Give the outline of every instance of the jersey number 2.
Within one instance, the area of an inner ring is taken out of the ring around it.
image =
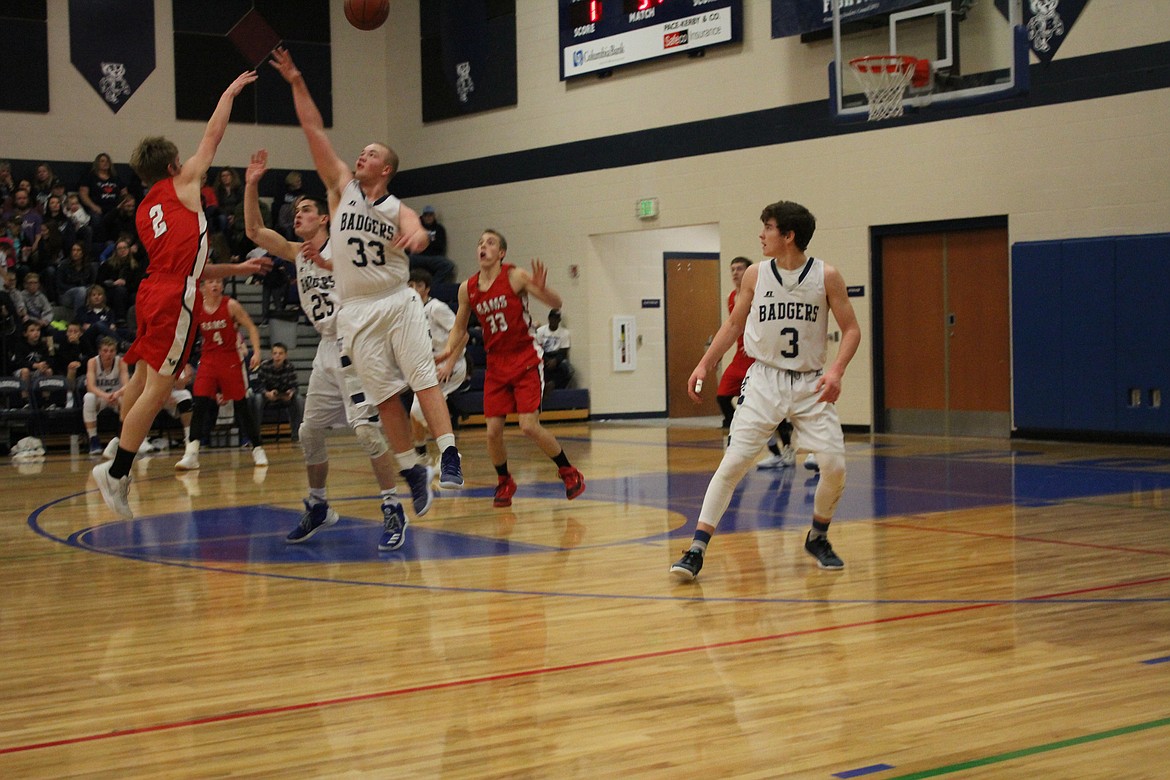
[[[163,209],[161,204],[155,204],[149,211],[154,237],[157,238],[167,231],[167,226],[164,218]]]

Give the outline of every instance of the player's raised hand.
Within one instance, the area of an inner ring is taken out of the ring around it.
[[[301,250],[305,258],[309,260],[321,268],[332,271],[333,267],[331,260],[324,258],[319,252],[311,243],[306,241],[301,246]]]
[[[393,243],[396,248],[401,249],[409,254],[418,254],[428,246],[430,242],[430,236],[428,231],[424,228],[420,228],[408,234],[404,232],[399,232]]]
[[[547,268],[539,258],[534,258],[531,263],[531,277],[529,284],[537,290],[542,292],[547,286]]]
[[[243,88],[257,80],[258,75],[254,70],[250,70],[243,73],[235,79],[229,87],[225,90],[225,94],[229,95],[233,98],[239,95]]]
[[[266,150],[262,149],[251,155],[251,161],[246,171],[245,183],[258,185],[267,171],[267,162],[268,156]]]
[[[281,75],[287,82],[292,83],[297,77],[301,75],[299,70],[296,66],[287,50],[283,47],[278,47],[272,52],[270,63]]]

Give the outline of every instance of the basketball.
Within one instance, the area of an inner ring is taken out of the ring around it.
[[[344,7],[345,16],[352,25],[360,30],[369,31],[379,27],[388,19],[389,9],[389,0],[345,0]]]

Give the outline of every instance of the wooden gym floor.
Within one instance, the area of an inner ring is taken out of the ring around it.
[[[722,453],[717,428],[594,422],[552,426],[589,485],[581,499],[567,503],[553,467],[513,427],[507,434],[519,492],[510,510],[491,508],[493,478],[480,429],[460,432],[468,488],[438,499],[397,554],[378,554],[379,510],[367,464],[347,435],[334,439],[330,496],[344,520],[303,546],[284,545],[305,491],[300,452],[287,442],[269,447],[271,467],[255,471],[246,452],[206,452],[201,472],[176,477],[173,452],[140,460],[132,493],[135,521],[115,522],[88,477],[91,460],[57,453],[39,464],[0,469],[0,777],[436,777],[1162,778],[1170,776],[1170,452],[1163,448],[899,437],[849,439],[849,482],[831,535],[846,570],[821,572],[801,549],[816,479],[802,468],[748,474],[694,584],[676,584],[666,571],[687,545],[705,486]]]

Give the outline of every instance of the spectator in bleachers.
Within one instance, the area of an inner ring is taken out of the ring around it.
[[[59,179],[55,176],[50,166],[46,163],[41,163],[36,168],[34,178],[32,182],[32,193],[38,206],[43,209],[54,187],[59,183]]]
[[[60,341],[54,340],[53,354],[51,363],[55,374],[66,376],[66,408],[72,408],[74,404],[74,392],[77,386],[77,379],[78,371],[84,367],[93,353],[85,347],[82,341],[82,324],[75,321],[69,323],[66,329],[64,338]]]
[[[6,160],[0,160],[0,209],[7,209],[10,204],[12,196],[16,189],[16,184],[13,178],[11,168],[11,163]]]
[[[106,337],[100,340],[98,354],[88,361],[87,368],[86,391],[83,398],[82,416],[89,440],[89,454],[94,455],[102,454],[103,448],[97,435],[97,417],[100,411],[107,408],[119,411],[122,396],[129,381],[128,370],[125,363],[118,354],[116,341],[112,338]]]
[[[63,211],[71,223],[74,237],[92,247],[94,238],[90,214],[83,206],[77,193],[69,193],[66,197]]]
[[[571,342],[570,330],[562,324],[560,309],[552,309],[548,315],[548,323],[539,327],[536,332],[536,338],[543,348],[544,375],[547,389],[561,389],[570,387],[574,371],[568,359]]]
[[[22,396],[27,402],[30,397],[31,385],[34,378],[42,376],[50,376],[54,373],[50,362],[51,350],[49,342],[43,338],[41,326],[38,322],[27,320],[24,325],[23,338],[14,340],[10,348],[9,364],[14,376],[20,379],[23,385]]]
[[[271,346],[271,357],[260,364],[255,385],[259,391],[253,394],[250,400],[253,405],[254,416],[258,424],[263,420],[263,412],[266,407],[284,407],[288,409],[292,439],[298,440],[301,421],[301,405],[298,393],[298,380],[295,368],[288,360],[287,346],[279,341]]]
[[[119,176],[109,155],[103,152],[96,155],[91,170],[78,182],[78,195],[82,204],[92,217],[95,224],[100,226],[102,217],[114,211],[123,195],[127,194],[126,186]],[[94,236],[99,240],[106,240],[107,236]],[[107,237],[112,240],[114,236]]]
[[[7,285],[0,292],[0,364],[1,370],[6,370],[7,362],[8,342],[16,336],[18,327],[22,321],[18,306]],[[7,277],[12,277],[11,272],[1,271]]]
[[[22,323],[24,319],[24,313],[22,299],[22,294],[17,285],[17,276],[15,272],[4,266],[0,266],[0,279],[3,282],[2,287],[3,293],[8,296],[12,303],[11,312],[18,317],[17,322]],[[0,248],[2,248],[4,239],[0,239]]]
[[[40,234],[40,229],[42,222],[41,214],[33,206],[32,196],[27,189],[18,189],[13,196],[13,203],[9,218],[17,218],[21,220],[20,237],[22,250],[26,247],[31,248]]]
[[[15,245],[13,238],[7,235],[6,231],[0,230],[0,270],[7,272],[8,271],[15,268],[19,261]]]
[[[116,322],[126,322],[128,308],[135,300],[139,284],[143,277],[143,273],[133,252],[130,239],[126,237],[120,237],[114,244],[113,252],[106,261],[99,266],[97,277],[98,281],[105,290],[108,303],[114,314]]]
[[[145,252],[141,247],[136,221],[137,200],[133,195],[127,194],[120,199],[116,208],[103,216],[102,221],[103,242],[114,243],[119,237],[124,235],[130,237],[132,246],[139,248],[137,252],[140,262],[148,262]]]
[[[285,192],[273,205],[277,210],[275,229],[290,241],[298,240],[293,227],[296,201],[304,194],[302,173],[296,171],[290,171],[285,178]]]
[[[56,274],[57,303],[75,312],[86,304],[86,298],[89,288],[97,282],[97,265],[90,259],[86,246],[80,242],[74,242],[70,247],[69,258],[59,264]]]
[[[87,288],[85,305],[77,312],[77,319],[83,326],[83,340],[94,352],[101,338],[108,337],[115,339],[119,351],[125,351],[133,340],[134,334],[118,326],[119,322],[113,310],[109,307],[103,286],[96,283]]]
[[[243,183],[238,173],[232,167],[224,167],[219,172],[215,187],[220,213],[224,216],[223,231],[230,236],[233,232],[236,208],[243,203]],[[231,251],[236,252],[234,243]]]
[[[457,280],[455,263],[447,256],[447,241],[445,228],[438,221],[434,207],[428,204],[419,215],[424,228],[428,231],[430,242],[427,247],[418,253],[410,255],[410,269],[424,269],[431,275],[431,285],[452,284]]]
[[[64,243],[71,244],[75,238],[75,234],[72,221],[64,211],[64,197],[56,194],[51,194],[45,203],[42,216],[43,225],[52,225],[56,227]]]
[[[24,276],[24,289],[20,292],[21,298],[17,303],[25,322],[32,321],[43,327],[49,326],[53,317],[52,305],[49,299],[41,289],[40,275],[34,272],[30,272]]]
[[[60,289],[56,283],[56,277],[60,268],[66,261],[65,254],[67,245],[56,223],[48,223],[41,226],[38,238],[24,259],[23,268],[25,272],[35,272],[41,275],[42,288],[50,300],[56,300]]]

